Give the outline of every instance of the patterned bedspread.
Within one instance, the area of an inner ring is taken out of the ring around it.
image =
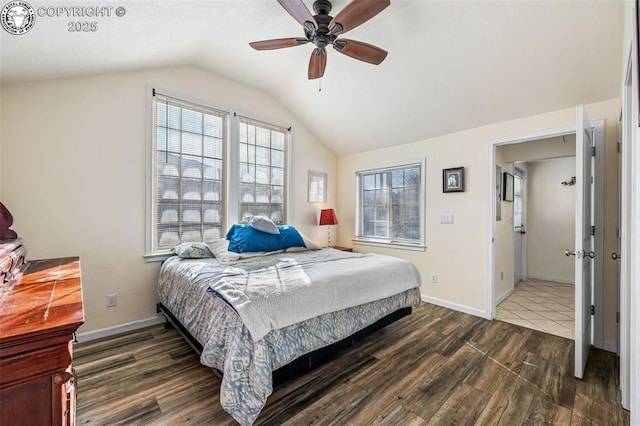
[[[214,259],[183,259],[174,257],[167,260],[162,267],[157,288],[160,302],[164,304],[202,345],[201,363],[224,372],[220,392],[221,406],[243,425],[250,425],[255,421],[272,391],[272,372],[302,355],[340,340],[373,323],[379,319],[403,307],[416,306],[420,303],[419,288],[414,288],[383,299],[319,316],[269,332],[265,337],[255,342],[234,309],[209,289],[209,283],[205,280],[193,280],[193,271],[199,266],[218,261]]]

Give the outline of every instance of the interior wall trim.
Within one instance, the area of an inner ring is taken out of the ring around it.
[[[421,297],[422,301],[428,303],[454,310],[472,315],[486,319],[490,320],[492,318],[488,312],[475,308],[460,304],[454,303],[444,300],[427,296],[423,294]]]
[[[508,289],[496,298],[496,306],[503,302],[505,300],[511,295],[512,295],[516,288],[512,287]]]
[[[160,315],[156,315],[156,316],[140,320],[104,328],[75,334],[78,342],[82,343],[106,337],[110,337],[116,335],[148,327],[164,323],[165,321],[164,317]]]

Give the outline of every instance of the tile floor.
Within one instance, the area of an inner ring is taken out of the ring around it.
[[[497,307],[496,318],[502,321],[545,332],[551,334],[567,338],[574,339],[574,285],[529,279],[516,284],[514,292]]]

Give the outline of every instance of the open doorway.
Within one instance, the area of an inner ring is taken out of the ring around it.
[[[518,156],[527,161],[516,161],[503,165],[506,169],[513,170],[513,195],[505,197],[502,210],[509,222],[500,225],[505,228],[511,228],[513,260],[513,289],[496,307],[496,319],[567,338],[575,339],[575,327],[574,260],[565,256],[565,250],[575,244],[575,195],[574,186],[576,177],[575,162],[575,134],[566,136],[530,142],[524,152],[520,146],[516,151],[512,145],[497,147],[496,156],[509,161]],[[496,241],[497,246],[508,244],[508,238]],[[545,158],[555,154],[563,157]]]
[[[576,135],[576,127],[566,127],[546,130],[496,139],[490,142],[490,166],[496,168],[496,174],[490,178],[490,183],[497,191],[491,195],[490,201],[492,205],[489,227],[490,233],[489,266],[491,284],[488,296],[488,303],[492,318],[496,317],[497,307],[513,293],[516,288],[513,233],[514,235],[512,203],[504,199],[504,185],[499,176],[507,173],[514,176],[515,166],[536,161],[577,156],[576,146],[572,142]],[[580,262],[574,265],[593,264],[594,287],[586,293],[581,285],[580,291],[574,286],[574,304],[580,299],[580,327],[576,324],[576,336],[580,328],[581,351],[584,342],[603,349],[603,267],[602,256],[596,256],[594,260],[592,250],[602,254],[603,235],[601,226],[603,214],[602,207],[604,156],[596,156],[591,160],[595,171],[595,181],[592,186],[595,199],[593,217],[596,228],[601,230],[593,237],[594,248],[577,251],[574,247],[587,247],[576,242],[565,247],[571,255],[580,254]],[[604,144],[604,120],[596,120],[586,126],[580,136],[580,146],[586,146],[583,141],[586,131],[595,143],[596,152],[603,152]],[[592,339],[585,335],[585,323],[582,317],[594,310],[596,314],[592,315],[586,330],[591,333]],[[522,273],[523,279],[530,281],[533,277],[525,263]],[[543,210],[540,206],[526,205],[531,203],[524,195],[525,212],[535,208]],[[581,149],[581,173],[585,166],[582,159],[586,160],[592,156]],[[576,208],[574,212],[581,215],[580,224],[581,228],[587,221],[582,217],[583,211],[592,211]],[[561,185],[562,181],[571,182],[572,175],[567,175],[555,184]],[[526,232],[525,241],[529,235],[529,230],[525,219],[523,231]],[[584,205],[585,193],[580,191],[580,205]],[[595,306],[590,308],[584,305],[587,300]],[[591,258],[591,262],[582,262],[586,255]],[[577,116],[583,115],[583,108],[579,107]],[[577,182],[590,182],[584,177]],[[585,234],[585,229],[581,229],[581,239]],[[527,242],[523,243],[524,248],[531,245]],[[556,256],[563,256],[565,252],[561,251]],[[577,306],[574,320],[578,317]],[[544,274],[535,278],[545,278]],[[586,122],[580,117],[580,123]],[[585,282],[582,275],[581,283]]]

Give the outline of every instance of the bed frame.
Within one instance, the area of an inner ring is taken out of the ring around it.
[[[412,313],[412,307],[404,307],[380,319],[374,323],[339,341],[325,347],[320,348],[309,353],[303,355],[286,365],[281,367],[273,372],[273,386],[275,387],[297,376],[307,372],[322,364],[334,355],[350,347],[367,336]],[[203,347],[162,303],[157,303],[157,312],[163,314],[166,319],[165,328],[173,326],[199,355],[202,353]],[[222,377],[222,372],[214,369],[219,376]]]

